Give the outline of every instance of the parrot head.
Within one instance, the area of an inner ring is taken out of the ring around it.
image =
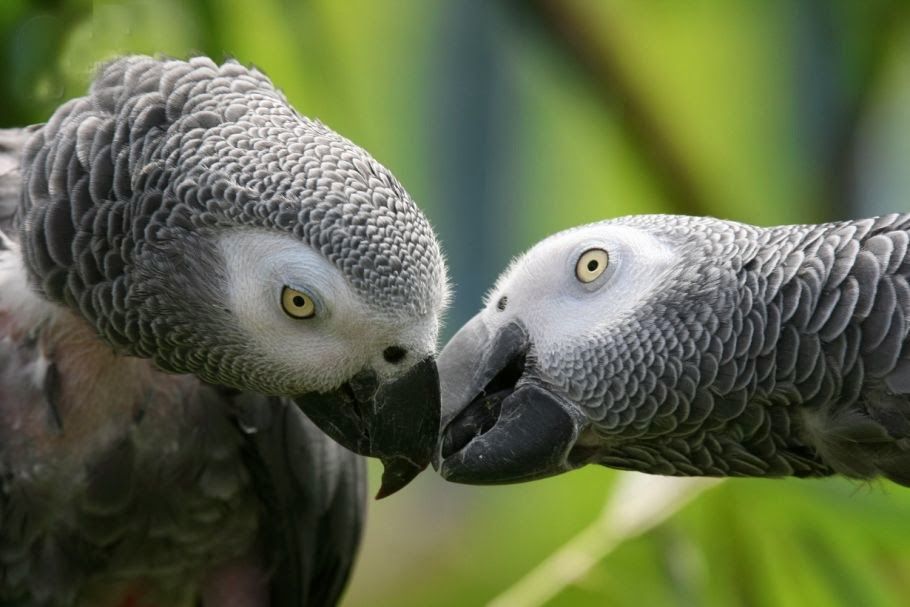
[[[439,387],[434,359],[438,329],[448,290],[444,260],[430,224],[396,179],[366,152],[323,125],[299,115],[263,74],[230,61],[220,66],[201,56],[186,62],[128,56],[102,67],[88,96],[68,102],[31,139],[25,151],[20,229],[23,252],[33,286],[46,298],[81,314],[116,350],[151,359],[166,372],[191,373],[212,384],[292,398],[320,428],[346,448],[384,461],[382,496],[401,488],[429,464],[439,431]]]
[[[442,395],[442,437],[434,464],[446,480],[478,484],[520,482],[561,473],[594,462],[604,463],[622,442],[647,443],[649,433],[668,429],[659,419],[668,392],[676,388],[668,374],[673,374],[674,331],[685,330],[687,318],[704,308],[711,309],[715,292],[734,271],[727,260],[713,257],[704,239],[686,237],[687,218],[670,221],[659,215],[601,222],[568,230],[547,238],[513,261],[489,293],[484,307],[445,346],[439,358]],[[617,458],[611,466],[656,471],[646,463]],[[678,344],[687,339],[679,332]]]

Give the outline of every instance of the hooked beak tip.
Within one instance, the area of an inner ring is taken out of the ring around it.
[[[389,496],[404,487],[429,465],[438,441],[440,422],[440,400],[439,377],[435,362],[432,358],[426,358],[415,365],[401,377],[393,381],[372,386],[364,380],[365,389],[359,385],[323,394],[310,394],[296,399],[299,406],[321,429],[346,448],[362,455],[379,458],[384,466],[382,484],[376,499]]]
[[[379,500],[385,498],[397,492],[406,486],[428,466],[427,462],[421,466],[403,458],[382,459],[384,469],[380,488],[374,499]]]

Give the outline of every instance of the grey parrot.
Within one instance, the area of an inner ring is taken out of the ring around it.
[[[689,476],[808,477],[838,474],[864,479],[879,476],[910,486],[910,254],[910,215],[897,214],[864,220],[765,228],[709,218],[661,215],[631,216],[575,228],[548,237],[513,262],[491,290],[485,307],[452,338],[439,356],[444,430],[434,464],[447,480],[481,484],[519,482],[561,473],[590,463],[663,475]]]
[[[365,480],[360,454],[379,457],[385,465],[382,496],[402,487],[431,461],[439,433],[439,387],[433,353],[448,286],[443,258],[431,225],[398,182],[366,152],[321,124],[300,116],[262,73],[231,61],[219,66],[204,57],[185,62],[136,56],[119,59],[101,67],[87,96],[66,102],[45,124],[0,134],[0,574],[0,605],[173,606],[327,605],[336,603],[352,565],[363,525]]]

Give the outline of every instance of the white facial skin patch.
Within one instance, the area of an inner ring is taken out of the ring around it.
[[[668,247],[646,232],[632,227],[604,224],[594,224],[558,234],[541,242],[516,260],[502,276],[488,297],[489,312],[485,314],[491,334],[515,318],[522,320],[539,351],[555,351],[560,344],[577,342],[602,331],[602,327],[635,310],[638,304],[659,286],[676,259]],[[579,280],[577,266],[579,259],[591,257],[602,260],[600,255],[585,255],[590,251],[606,251],[608,265],[589,282]],[[508,299],[504,310],[495,309],[502,296]]]
[[[248,336],[253,346],[284,374],[300,382],[296,389],[301,392],[333,390],[363,368],[372,367],[381,378],[398,377],[402,367],[393,365],[383,358],[382,351],[391,346],[403,347],[415,363],[435,351],[438,318],[433,314],[415,318],[396,318],[380,312],[362,299],[347,282],[341,272],[317,251],[293,236],[261,230],[234,230],[224,234],[218,244],[226,263],[229,306],[240,327]],[[282,304],[282,293],[286,287],[311,298],[316,312],[309,318],[294,318],[286,312]]]

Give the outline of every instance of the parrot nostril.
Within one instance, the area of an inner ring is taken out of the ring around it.
[[[400,363],[405,357],[407,353],[406,349],[399,346],[390,346],[383,351],[383,356],[386,361],[392,364]]]

